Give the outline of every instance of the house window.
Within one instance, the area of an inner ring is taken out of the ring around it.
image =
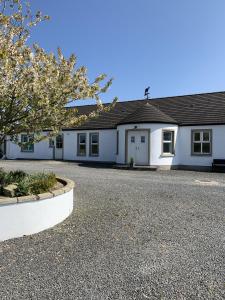
[[[118,156],[119,152],[119,131],[117,131],[117,146],[116,153]]]
[[[174,131],[173,131],[165,130],[167,131],[163,131],[163,139],[162,144],[163,144],[162,148],[163,148],[162,150],[163,154],[174,154]]]
[[[54,139],[53,138],[49,138],[49,148],[53,148],[54,146]]]
[[[212,149],[212,130],[193,130],[192,133],[192,155],[211,155]]]
[[[131,143],[135,143],[135,136],[131,136]]]
[[[141,143],[145,143],[145,136],[141,136]]]
[[[89,155],[92,156],[98,156],[99,154],[99,134],[97,133],[90,133],[90,151]]]
[[[86,154],[86,133],[79,133],[78,136],[78,140],[77,155],[80,156],[85,156]]]
[[[63,136],[62,135],[58,135],[57,137],[56,135],[56,148],[58,149],[62,149],[63,147]]]
[[[22,134],[21,137],[21,143],[23,143],[25,144],[21,146],[21,151],[24,152],[34,152],[34,143],[33,145],[34,136],[32,135]]]

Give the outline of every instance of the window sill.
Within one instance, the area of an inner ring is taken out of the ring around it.
[[[26,150],[28,151],[24,150],[21,150],[22,153],[34,153],[34,151],[32,151]]]
[[[161,157],[165,158],[166,157],[174,157],[175,155],[176,154],[172,154],[168,153],[169,154],[163,153],[165,154],[161,154]]]
[[[210,154],[204,154],[200,153],[202,154],[192,153],[191,156],[193,156],[200,157],[198,156],[203,157],[211,157],[212,156],[211,152]]]

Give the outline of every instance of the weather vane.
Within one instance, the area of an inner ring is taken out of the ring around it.
[[[148,87],[145,89],[144,95],[144,97],[145,95],[148,100],[149,98],[150,91],[149,93],[150,87]]]

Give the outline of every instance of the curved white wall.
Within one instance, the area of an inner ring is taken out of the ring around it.
[[[49,199],[18,203],[14,204],[4,205],[0,206],[0,241],[32,234],[37,233],[53,226],[61,222],[68,217],[71,213],[73,209],[73,188],[70,191],[60,195],[54,197]]]
[[[137,124],[121,125],[116,128],[119,132],[119,153],[117,156],[117,163],[122,164],[126,163],[125,160],[125,134],[126,130],[138,128],[136,129],[150,129],[150,165],[166,166],[175,165],[179,164],[179,144],[177,139],[178,129],[178,125],[168,124],[154,124],[147,123],[145,124]],[[169,156],[162,156],[162,129],[173,130],[175,131],[175,155]]]

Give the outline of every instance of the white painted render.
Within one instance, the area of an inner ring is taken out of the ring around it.
[[[150,130],[150,151],[149,153],[150,165],[161,166],[211,166],[213,159],[218,158],[225,158],[225,125],[190,126],[186,126],[180,127],[173,124],[154,124],[147,123],[145,124],[137,124],[121,125],[116,128],[118,129],[100,130],[64,131],[63,134],[64,138],[63,159],[65,160],[111,162],[122,164],[126,163],[125,158],[125,136],[126,130],[131,130],[135,128],[140,129],[145,129]],[[20,147],[10,142],[7,144],[7,158],[12,159],[17,159],[21,158],[28,159],[53,159],[53,148],[49,148],[49,142],[48,140],[35,144],[33,153],[21,152]],[[194,129],[208,129],[212,130],[212,155],[208,156],[195,156],[191,155],[191,131]],[[162,130],[174,130],[175,146],[175,154],[167,156],[162,155]],[[99,133],[99,155],[93,157],[89,155],[89,133]],[[77,135],[80,133],[86,133],[86,156],[77,156]],[[116,154],[117,148],[117,130],[119,133],[119,151],[118,155]]]
[[[179,153],[178,148],[177,138],[178,126],[170,124],[149,124],[137,124],[121,125],[117,127],[119,134],[119,153],[117,157],[117,163],[122,164],[126,163],[125,160],[125,136],[126,130],[139,129],[146,129],[150,130],[150,154],[149,152],[150,160],[150,165],[166,165],[164,166],[174,165],[178,164],[179,159],[177,154]],[[167,156],[162,156],[162,130],[174,130],[175,134],[175,155]]]
[[[64,134],[64,155],[63,153],[64,160],[92,161],[109,162],[116,162],[116,131],[117,130],[114,129],[110,130],[99,130],[77,131],[65,131]],[[99,155],[97,156],[90,156],[89,153],[89,137],[90,133],[98,133],[99,135]],[[80,133],[86,133],[86,154],[85,156],[81,156],[77,155],[77,135]]]
[[[66,219],[71,213],[73,209],[73,189],[65,193],[49,199],[32,201],[28,202],[14,204],[4,205],[0,205],[0,241],[2,241],[14,238],[21,237],[25,235],[30,235],[44,230],[50,228]]]
[[[201,166],[211,166],[213,159],[221,159],[219,158],[225,159],[225,125],[208,125],[206,126],[190,126],[180,127],[178,135],[179,145],[179,155],[180,153],[179,163],[180,165]],[[191,155],[191,131],[194,129],[212,129],[212,156],[204,156],[194,155],[196,156]]]
[[[21,148],[16,144],[10,141],[7,142],[6,153],[6,157],[9,159],[53,159],[53,148],[50,148],[49,145],[49,140],[47,139],[35,144],[34,145],[34,152],[25,152],[21,151]]]

